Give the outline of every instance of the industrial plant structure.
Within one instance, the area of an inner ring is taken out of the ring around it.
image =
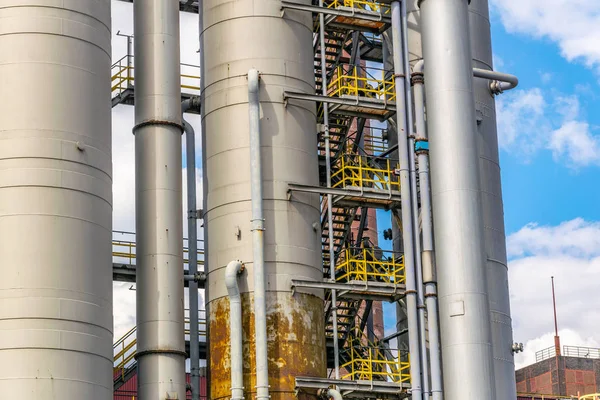
[[[512,334],[494,97],[518,85],[516,77],[493,71],[488,0],[134,0],[134,39],[130,37],[128,54],[111,66],[110,0],[0,0],[0,96],[7,101],[0,110],[0,205],[0,230],[4,239],[0,252],[0,394],[5,399],[108,400],[112,395],[148,399],[361,399],[508,400],[516,398]],[[112,233],[112,280],[136,282],[137,326],[112,344],[111,241],[111,106],[135,106],[136,239]],[[179,11],[200,13],[200,74],[186,73],[180,62]],[[385,210],[393,221],[394,251],[384,251],[366,232],[375,210]],[[385,337],[374,329],[372,315],[382,301],[396,304],[397,332]],[[188,182],[186,209],[190,240],[182,240],[182,135],[186,135]],[[202,137],[203,205],[195,205],[195,133]],[[195,132],[183,117],[186,112],[202,113],[202,132]],[[206,309],[198,310],[198,289],[205,289]],[[184,309],[184,287],[189,287],[190,311]],[[204,242],[197,241],[198,220],[202,220]],[[190,377],[186,378],[186,358],[190,358]]]

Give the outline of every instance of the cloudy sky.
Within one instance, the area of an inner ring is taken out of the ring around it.
[[[550,277],[556,277],[559,326],[563,344],[600,347],[600,304],[597,287],[600,280],[600,153],[600,114],[594,111],[600,109],[600,2],[593,0],[491,0],[494,49],[496,69],[518,75],[521,82],[518,89],[500,96],[498,102],[499,132],[509,258],[511,299],[515,340],[525,343],[526,351],[517,357],[517,367],[533,362],[535,351],[554,345]],[[113,111],[114,169],[114,230],[134,231],[134,160],[132,127],[133,123],[133,107],[117,106]],[[135,292],[127,285],[115,284],[115,333],[117,337],[135,324]],[[198,44],[197,15],[182,14],[182,62],[198,65]],[[132,33],[132,6],[113,0],[113,32]],[[114,36],[112,60],[116,61],[126,54],[126,39]],[[386,228],[385,215],[380,215],[380,231]],[[199,119],[190,117],[190,122],[199,130]]]

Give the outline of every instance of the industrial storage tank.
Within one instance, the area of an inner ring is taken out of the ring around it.
[[[70,400],[106,400],[112,396],[112,290],[111,249],[112,209],[110,80],[111,46],[111,25],[110,0],[3,0],[0,5],[0,96],[3,100],[0,110],[0,230],[2,241],[0,251],[0,395],[3,399]]]
[[[208,270],[207,301],[210,351],[210,398],[215,399],[229,398],[231,383],[230,369],[229,302],[225,281],[225,268],[230,261],[240,259],[246,267],[238,280],[242,297],[243,319],[244,387],[246,399],[254,397],[256,380],[253,292],[254,292],[249,138],[248,71],[255,68],[260,74],[260,115],[262,174],[264,203],[266,291],[269,385],[272,400],[294,397],[294,376],[324,376],[326,372],[323,292],[302,289],[292,293],[291,279],[323,280],[319,195],[295,193],[288,199],[288,183],[319,186],[315,103],[296,102],[285,106],[283,91],[314,93],[313,45],[313,21],[310,13],[282,10],[282,2],[277,0],[205,0],[201,12],[201,27],[203,122],[204,214]],[[299,3],[310,4],[308,0]]]

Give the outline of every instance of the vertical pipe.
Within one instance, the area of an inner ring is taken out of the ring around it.
[[[419,340],[421,360],[423,393],[424,399],[428,399],[430,395],[429,380],[429,369],[427,355],[427,344],[425,314],[425,305],[423,289],[423,274],[421,258],[421,248],[419,222],[419,207],[416,174],[415,140],[413,110],[410,67],[408,44],[408,27],[406,1],[401,1],[401,8],[402,34],[402,44],[404,68],[405,74],[404,73],[406,100],[405,99],[408,131],[408,143],[412,209],[415,250],[416,283],[419,330]]]
[[[242,319],[242,304],[241,297],[237,280],[237,276],[242,272],[243,266],[241,262],[236,260],[229,263],[226,268],[225,281],[229,297],[230,307],[230,328],[231,376],[231,400],[244,400],[243,373],[243,342]]]
[[[418,169],[420,189],[422,232],[422,255],[423,277],[425,285],[425,299],[428,317],[427,323],[429,338],[429,353],[431,377],[431,390],[433,400],[443,400],[443,386],[441,364],[440,337],[438,321],[437,292],[435,273],[433,231],[429,169],[429,150],[425,116],[425,100],[423,71],[424,63],[421,59],[415,66],[412,78],[414,85],[414,89],[416,140],[416,151],[418,159]]]
[[[421,6],[422,41],[426,70],[427,119],[431,143],[432,195],[439,291],[441,334],[445,397],[449,400],[461,400],[466,398],[495,399],[489,309],[483,241],[483,225],[473,83],[469,37],[468,0],[422,0]]]
[[[256,352],[256,379],[257,399],[268,400],[269,396],[268,371],[266,297],[265,280],[264,242],[263,194],[261,156],[259,81],[259,72],[255,69],[251,69],[248,73],[249,130],[251,181],[251,192],[252,214],[251,228],[253,239],[253,252],[254,260],[253,264],[255,289],[254,296]]]
[[[137,326],[138,394],[141,399],[184,399],[186,395],[184,329],[184,307],[182,218],[181,139],[182,127],[179,49],[179,7],[177,1],[146,0],[134,2],[134,18],[136,73],[135,108],[136,202],[137,281],[136,299],[137,307]]]
[[[502,194],[501,176],[495,106],[495,99],[490,91],[491,87],[495,93],[514,86],[518,83],[516,77],[493,72],[493,62],[488,0],[471,0],[469,7],[470,43],[474,76],[480,76],[486,79],[473,79],[473,87],[477,117],[477,130],[481,197],[483,213],[483,237],[486,260],[487,288],[489,300],[492,350],[496,397],[503,400],[516,400],[516,386],[514,356],[512,349],[513,338],[508,281],[508,268]],[[497,79],[509,81],[504,84],[493,80]],[[491,84],[487,79],[492,79]]]
[[[420,400],[422,396],[421,375],[421,362],[419,336],[415,263],[412,208],[410,177],[410,165],[408,147],[408,128],[406,115],[399,114],[406,109],[405,65],[403,61],[403,49],[401,6],[400,1],[392,1],[392,36],[396,99],[397,119],[398,150],[400,166],[400,178],[402,201],[401,207],[403,230],[404,256],[406,279],[406,306],[409,340],[409,350],[411,357],[411,384],[413,400]]]
[[[113,337],[111,259],[112,205],[112,160],[110,91],[111,39],[111,0],[81,0],[68,2],[4,0],[0,2],[0,98],[4,99],[0,108],[0,235],[3,241],[0,250],[0,399],[71,400],[108,400],[112,398]]]
[[[198,273],[197,224],[197,211],[196,196],[197,192],[196,183],[196,166],[195,133],[194,127],[182,117],[182,121],[185,129],[186,139],[186,164],[187,186],[187,205],[188,227],[188,262],[189,274],[195,277]],[[189,284],[188,290],[189,296],[190,324],[190,378],[191,384],[192,400],[199,400],[200,388],[200,374],[199,331],[198,283],[194,278]],[[195,98],[187,100],[182,103],[182,114],[186,112],[192,107],[199,108],[199,98]]]
[[[321,62],[321,79],[322,95],[327,97],[327,65],[325,41],[324,35],[325,29],[325,21],[324,14],[320,12],[319,19],[320,54]],[[334,358],[334,373],[335,379],[340,379],[339,366],[339,351],[337,317],[337,293],[335,289],[331,291],[332,314],[333,336]],[[335,282],[335,258],[333,232],[333,216],[332,205],[333,199],[332,195],[328,194],[327,199],[328,236],[329,244],[329,260],[330,278]],[[329,117],[328,102],[323,102],[323,109],[326,168],[326,184],[329,189],[331,186],[331,158],[329,128]],[[324,7],[323,0],[319,0],[319,7]]]

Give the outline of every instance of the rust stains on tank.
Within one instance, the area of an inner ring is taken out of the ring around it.
[[[315,397],[305,393],[295,395],[295,376],[325,377],[326,373],[326,356],[322,299],[311,295],[298,293],[292,295],[288,292],[267,292],[267,327],[270,395],[273,400],[293,399],[298,398],[302,400]],[[213,400],[230,398],[230,361],[229,318],[229,298],[221,298],[211,302],[210,329],[210,342],[211,392]],[[255,397],[256,376],[255,372],[255,346],[253,300],[253,295],[245,292],[242,296],[242,306],[244,373],[245,398],[250,399]]]

